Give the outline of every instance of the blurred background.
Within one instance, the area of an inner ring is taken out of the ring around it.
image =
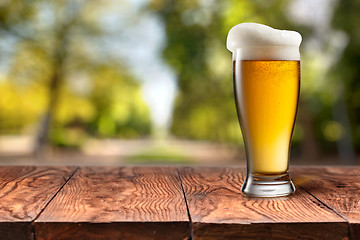
[[[226,36],[231,27],[242,22],[259,22],[276,28],[295,30],[302,34],[302,73],[301,92],[298,115],[291,148],[291,164],[360,164],[360,27],[360,1],[317,0],[271,0],[267,1],[253,0],[70,0],[66,1],[36,0],[0,0],[0,164],[162,164],[243,165],[245,159],[244,148],[233,97],[231,53],[225,47]]]

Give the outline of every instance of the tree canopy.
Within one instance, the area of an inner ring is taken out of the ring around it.
[[[176,73],[178,89],[170,130],[171,135],[181,138],[243,144],[233,96],[231,53],[225,48],[226,36],[231,27],[242,22],[259,22],[276,28],[295,30],[302,34],[303,42],[301,47],[302,67],[301,93],[297,121],[293,138],[293,150],[302,152],[307,159],[316,159],[321,152],[333,154],[335,148],[350,158],[356,149],[360,149],[360,87],[359,83],[360,41],[359,16],[358,11],[360,7],[358,1],[332,1],[327,4],[329,22],[316,23],[317,12],[309,19],[299,19],[294,8],[296,1],[280,0],[263,1],[237,0],[216,1],[208,0],[150,0],[143,5],[142,14],[152,13],[160,18],[166,34],[162,56]],[[112,50],[106,45],[111,40],[121,41],[121,29],[115,37],[104,20],[114,1],[53,1],[36,0],[32,1],[15,0],[0,3],[0,49],[1,53],[0,76],[0,129],[2,134],[26,133],[37,130],[37,141],[40,145],[48,139],[59,145],[79,145],[87,136],[128,138],[145,136],[151,133],[151,126],[149,109],[142,99],[139,81],[126,66],[113,58]],[[130,4],[127,0],[116,4]]]
[[[347,3],[339,2],[335,7],[335,13],[333,21],[334,28],[338,27],[341,31],[337,31],[332,28],[331,23],[323,29],[311,21],[299,21],[292,15],[290,7],[293,2],[284,0],[265,1],[207,1],[203,0],[193,1],[179,1],[153,0],[150,5],[162,18],[166,25],[167,43],[163,56],[176,71],[178,77],[179,91],[176,102],[172,127],[173,133],[177,136],[195,139],[200,139],[241,143],[239,124],[236,116],[232,90],[232,72],[231,53],[226,50],[225,43],[227,34],[231,27],[242,22],[257,22],[281,29],[287,29],[299,31],[303,37],[303,41],[301,49],[302,59],[302,74],[301,93],[298,117],[293,140],[293,149],[300,148],[307,159],[316,159],[321,152],[331,153],[336,148],[350,152],[360,147],[358,126],[359,122],[358,99],[360,95],[358,91],[358,70],[359,48],[357,39],[360,33],[356,25],[358,5],[354,0]],[[343,54],[340,47],[335,44],[342,42],[343,31],[351,39]],[[346,97],[346,105],[347,111],[338,111],[336,106],[343,93]],[[355,135],[352,142],[347,140],[349,130]],[[344,92],[339,91],[339,81],[345,84]],[[350,122],[338,118],[349,115]],[[348,147],[344,150],[340,143],[345,141]],[[327,14],[332,17],[332,10]]]
[[[101,21],[104,13],[102,9],[112,7],[105,3],[100,6],[98,1],[18,1],[3,2],[0,7],[0,35],[3,40],[1,46],[2,57],[2,65],[6,74],[1,76],[0,87],[1,92],[0,97],[0,128],[3,134],[19,133],[26,131],[37,131],[37,144],[39,148],[49,140],[54,144],[63,145],[79,145],[87,136],[108,137],[134,137],[145,136],[150,133],[150,122],[148,106],[142,101],[140,84],[127,68],[112,57],[104,46],[107,39],[113,37]]]

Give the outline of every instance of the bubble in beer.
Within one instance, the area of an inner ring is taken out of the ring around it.
[[[227,39],[227,49],[234,53],[240,50],[239,58],[249,60],[262,60],[266,59],[281,60],[300,60],[299,48],[302,38],[298,32],[292,31],[275,29],[265,25],[254,23],[242,23],[233,27],[229,32]]]

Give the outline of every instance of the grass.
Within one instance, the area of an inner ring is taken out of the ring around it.
[[[167,147],[159,146],[155,146],[137,154],[129,157],[127,160],[130,163],[146,163],[153,164],[157,163],[172,164],[188,164],[193,162],[190,157],[187,156],[179,151],[178,150]]]

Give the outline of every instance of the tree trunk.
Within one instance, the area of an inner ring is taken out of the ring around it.
[[[47,108],[39,126],[38,131],[36,135],[34,147],[34,153],[37,158],[43,158],[45,150],[49,147],[49,131],[52,124],[54,115],[56,111],[59,98],[59,94],[61,87],[63,83],[64,75],[64,60],[66,53],[66,36],[65,31],[59,31],[62,33],[59,39],[60,44],[57,44],[58,47],[54,50],[52,65],[53,73],[50,79],[48,87],[48,103]]]

